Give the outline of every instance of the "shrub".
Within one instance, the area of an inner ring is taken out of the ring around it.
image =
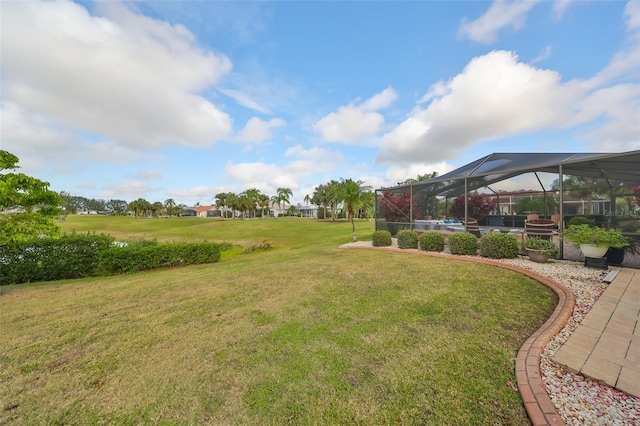
[[[391,234],[388,230],[380,230],[374,232],[372,236],[372,242],[374,247],[391,246],[392,243]]]
[[[516,258],[518,254],[518,243],[514,235],[499,233],[490,233],[482,236],[480,240],[480,255],[484,257],[493,258]]]
[[[37,281],[44,281],[84,277],[94,275],[102,253],[113,243],[113,238],[109,236],[92,234],[78,235],[73,234],[56,239],[50,238],[38,238],[19,243],[0,244],[0,285]]]
[[[558,250],[556,246],[552,241],[539,238],[526,238],[522,243],[522,248],[525,250],[529,249],[532,250],[537,250],[546,252],[550,258],[556,258],[558,254]]]
[[[255,244],[248,246],[244,247],[241,253],[243,254],[247,254],[258,250],[266,250],[272,247],[272,244],[267,239],[263,239],[259,244]]]
[[[444,250],[444,237],[441,233],[434,231],[429,231],[423,233],[419,238],[419,245],[421,250],[428,251],[435,251],[440,252]]]
[[[220,245],[213,243],[165,243],[161,244],[142,242],[138,244],[125,246],[112,246],[103,253],[97,269],[97,274],[104,275],[130,273],[159,268],[182,266],[205,263],[219,262],[221,255]]]
[[[449,235],[448,239],[450,252],[453,254],[464,255],[476,255],[478,248],[478,243],[477,239],[473,234],[466,232],[460,232]]]
[[[418,235],[416,231],[412,230],[400,230],[397,234],[398,247],[402,249],[418,249]]]
[[[595,226],[595,219],[586,217],[584,216],[573,216],[568,222],[568,226],[575,225],[584,225]]]

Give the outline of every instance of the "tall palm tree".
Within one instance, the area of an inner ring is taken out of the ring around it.
[[[265,194],[260,194],[258,200],[258,204],[262,211],[262,216],[263,220],[264,218],[269,217],[270,213],[269,208],[270,202],[270,198]],[[266,211],[266,216],[265,214]]]
[[[170,198],[164,201],[163,206],[170,218],[175,212],[177,215],[176,207],[177,207],[174,199]]]
[[[310,202],[323,208],[323,219],[326,219],[327,213],[327,209],[330,203],[330,200],[328,192],[328,188],[326,184],[321,184],[316,187],[313,194]]]
[[[338,204],[343,201],[342,196],[342,191],[343,189],[341,183],[335,180],[331,180],[326,187],[327,195],[331,208],[332,221],[336,221],[336,213]]]
[[[370,187],[362,185],[364,182],[360,180],[356,181],[352,179],[347,179],[341,181],[341,192],[342,198],[347,210],[347,219],[351,219],[352,227],[353,241],[356,242],[357,240],[355,229],[355,218],[357,209],[364,203],[364,199],[363,194],[368,191],[370,191]]]
[[[290,197],[292,196],[292,192],[291,189],[287,188],[278,188],[277,191],[279,202],[279,204],[286,205],[288,202],[290,205]]]
[[[226,219],[226,213],[223,209],[228,206],[228,193],[219,193],[215,195],[216,204],[218,208],[221,212],[223,220],[224,219]]]

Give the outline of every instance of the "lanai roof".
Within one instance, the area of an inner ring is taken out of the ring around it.
[[[493,153],[479,159],[450,172],[432,179],[408,185],[403,185],[393,188],[394,190],[412,186],[414,192],[418,191],[425,192],[429,195],[456,196],[465,193],[465,180],[467,186],[466,191],[472,191],[522,174],[542,172],[567,175],[595,178],[601,178],[607,180],[612,188],[620,186],[640,186],[640,150],[618,153]]]

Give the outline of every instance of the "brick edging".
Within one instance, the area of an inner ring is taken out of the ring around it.
[[[575,296],[568,288],[538,273],[515,266],[485,259],[467,256],[451,255],[445,255],[440,253],[397,248],[393,247],[382,247],[346,245],[342,247],[360,248],[407,253],[421,254],[433,257],[446,258],[484,264],[504,268],[525,275],[539,282],[554,291],[558,297],[558,302],[553,312],[544,324],[527,339],[518,352],[516,360],[516,377],[519,391],[523,401],[528,417],[534,426],[565,425],[545,389],[540,376],[540,357],[545,346],[564,326],[573,313],[575,302]]]

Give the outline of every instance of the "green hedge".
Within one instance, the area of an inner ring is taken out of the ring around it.
[[[97,269],[99,275],[105,275],[130,273],[153,269],[182,266],[205,263],[219,262],[221,256],[220,245],[212,243],[168,243],[156,244],[138,244],[121,247],[113,246],[104,251]]]
[[[386,230],[378,230],[373,233],[372,238],[372,245],[375,247],[391,246],[392,242],[391,233]]]
[[[449,235],[448,239],[449,245],[449,249],[452,254],[463,255],[476,255],[478,248],[478,241],[477,237],[470,233],[466,232],[461,232],[455,233]]]
[[[499,233],[490,233],[482,236],[480,240],[480,255],[484,257],[493,258],[516,258],[518,255],[518,243],[514,235]]]
[[[402,230],[397,233],[396,237],[397,237],[398,248],[405,249],[418,249],[418,235],[416,231],[412,230]]]
[[[24,243],[0,244],[0,285],[15,284],[27,282],[56,280],[134,272],[157,268],[216,262],[221,258],[221,245],[213,243],[182,243],[160,244],[154,241],[142,241],[133,245],[114,245],[114,240],[110,235],[66,235],[58,239],[35,239]]]
[[[0,285],[37,281],[43,281],[84,277],[94,275],[102,253],[113,243],[113,238],[105,235],[71,235],[62,237],[58,239],[46,238],[29,240],[23,243],[0,244]]]
[[[440,252],[444,250],[445,241],[444,239],[444,235],[439,232],[435,231],[429,231],[422,233],[419,238],[419,246],[421,250],[428,251],[435,251]]]

